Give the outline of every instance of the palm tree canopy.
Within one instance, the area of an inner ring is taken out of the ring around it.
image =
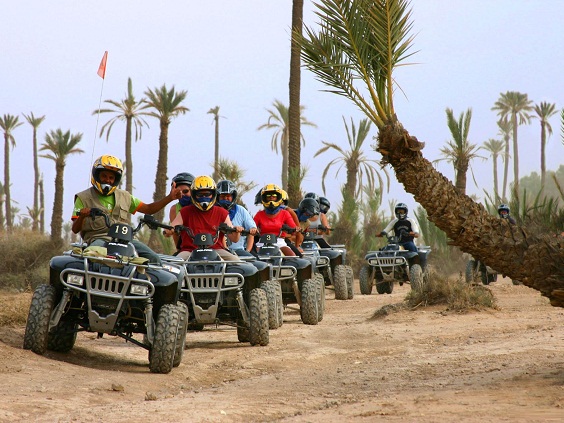
[[[40,156],[54,161],[58,164],[66,165],[65,164],[66,157],[70,154],[85,152],[81,149],[75,147],[81,141],[83,133],[79,133],[71,135],[70,130],[64,133],[59,127],[59,129],[50,131],[45,137],[45,141],[41,146],[40,151],[48,151],[53,154],[45,154]]]
[[[389,123],[397,122],[393,104],[393,95],[397,86],[393,76],[393,70],[399,66],[407,65],[406,60],[416,52],[411,52],[413,37],[410,33],[412,28],[411,13],[408,9],[409,1],[405,0],[374,1],[368,0],[320,0],[315,13],[320,20],[320,29],[318,33],[305,26],[305,33],[298,41],[302,49],[302,58],[306,67],[313,72],[318,80],[330,87],[327,91],[350,98],[379,129]]]
[[[531,105],[532,101],[528,99],[528,95],[521,93],[512,91],[508,91],[505,93],[501,93],[499,100],[497,100],[491,110],[498,111],[498,115],[502,118],[511,117],[514,113],[519,120],[518,124],[529,124],[531,116],[527,113],[533,109]]]
[[[187,98],[187,91],[184,90],[176,92],[174,86],[169,91],[163,83],[163,86],[153,90],[149,89],[143,93],[147,96],[147,100],[143,100],[146,104],[146,108],[152,108],[156,111],[147,112],[147,115],[154,117],[160,120],[164,123],[169,124],[172,118],[190,111],[187,107],[179,105]]]
[[[553,131],[549,121],[550,118],[558,112],[554,103],[542,102],[534,106],[533,109],[537,115],[536,117],[540,120],[541,124],[545,128],[548,135],[551,135]]]
[[[271,149],[278,154],[278,143],[280,143],[280,148],[282,151],[282,145],[288,140],[289,120],[289,108],[280,101],[276,99],[273,103],[274,109],[265,109],[268,111],[269,115],[267,123],[260,125],[256,130],[271,129],[275,129],[271,139]],[[300,105],[300,117],[301,125],[317,127],[316,123],[309,122],[302,112],[305,110],[305,106]],[[305,139],[301,133],[300,137],[304,146],[305,146]]]
[[[46,116],[36,117],[34,116],[33,112],[29,112],[31,113],[28,115],[23,114],[29,124],[35,129],[37,129],[41,123],[45,120]]]
[[[134,127],[135,127],[135,141],[139,140],[142,135],[142,127],[145,126],[149,127],[148,123],[141,117],[152,115],[147,112],[142,112],[151,105],[146,104],[143,99],[139,101],[136,100],[133,91],[131,78],[128,78],[128,91],[125,98],[119,101],[111,100],[104,100],[104,102],[113,106],[114,108],[99,109],[92,112],[92,114],[110,113],[115,113],[116,115],[102,126],[100,132],[101,137],[105,131],[106,133],[106,139],[108,142],[112,126],[118,121],[127,121],[127,119],[131,119]]]
[[[375,166],[380,164],[379,160],[368,159],[365,155],[362,149],[364,143],[370,131],[371,122],[367,119],[361,119],[358,129],[351,117],[351,125],[350,129],[344,117],[343,120],[347,134],[348,142],[350,149],[345,151],[339,144],[322,141],[324,146],[315,153],[314,158],[331,149],[338,152],[339,156],[328,163],[323,172],[322,177],[322,189],[325,194],[326,190],[324,181],[331,167],[335,165],[339,164],[336,174],[337,175],[344,165],[347,171],[347,182],[352,176],[350,172],[354,173],[355,180],[359,182],[356,186],[347,188],[355,190],[354,195],[359,196],[364,187],[363,181],[366,176],[368,189],[372,189],[376,186],[375,181],[377,177],[380,190],[382,190],[383,182],[382,178]],[[389,189],[389,178],[387,172],[384,170],[386,176],[388,189]]]
[[[483,147],[486,151],[490,152],[493,158],[497,158],[499,156],[504,156],[500,153],[502,153],[504,148],[505,143],[503,141],[494,139],[488,139],[490,140],[484,142]]]
[[[19,122],[19,116],[16,116],[8,114],[4,114],[2,119],[0,117],[0,128],[2,128],[4,132],[5,138],[14,148],[15,144],[15,139],[12,133],[13,130],[19,126],[23,125],[23,122]]]

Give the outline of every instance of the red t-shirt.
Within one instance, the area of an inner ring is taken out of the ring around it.
[[[273,215],[269,215],[263,210],[258,211],[254,218],[256,224],[261,234],[274,234],[279,237],[280,230],[282,225],[286,224],[291,227],[296,227],[295,223],[290,213],[286,209],[281,209],[277,214]],[[282,233],[281,237],[284,238],[288,235],[286,233]]]
[[[180,213],[183,220],[183,225],[189,227],[192,231],[194,235],[202,233],[208,233],[215,236],[218,226],[225,221],[228,215],[228,211],[218,206],[214,206],[209,210],[204,212],[193,205],[189,205],[181,208]],[[192,251],[197,248],[192,239],[184,230],[180,235],[181,239],[181,251]],[[214,249],[224,249],[224,235],[221,231],[217,240],[211,248]]]

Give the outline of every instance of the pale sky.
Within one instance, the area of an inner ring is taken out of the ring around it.
[[[93,113],[104,99],[123,100],[127,91],[127,78],[132,77],[134,93],[139,100],[147,88],[172,87],[189,92],[184,104],[191,111],[173,120],[170,126],[168,172],[170,178],[180,171],[211,175],[214,150],[214,128],[209,109],[220,105],[220,154],[246,169],[246,178],[259,184],[280,183],[281,157],[270,150],[271,131],[256,131],[266,120],[275,98],[287,104],[288,95],[291,0],[171,0],[164,2],[143,0],[81,1],[3,0],[0,18],[1,59],[0,74],[0,114],[18,115],[24,124],[13,132],[17,145],[11,152],[12,197],[23,214],[33,204],[32,129],[21,113],[47,116],[39,131],[39,143],[43,142],[46,133],[57,128],[83,134],[82,154],[69,157],[65,172],[64,220],[70,219],[74,194],[89,186],[92,161],[101,154],[112,154],[124,159],[125,124],[115,123],[108,143],[96,135],[112,114],[101,115],[99,123]],[[472,107],[473,113],[469,139],[477,145],[497,136],[497,114],[490,109],[503,91],[516,91],[528,94],[535,104],[545,101],[564,107],[564,0],[412,0],[415,39],[412,66],[402,68],[394,75],[404,93],[398,92],[395,102],[398,118],[411,134],[427,144],[422,154],[430,161],[439,158],[439,150],[450,138],[444,109],[452,108],[456,116]],[[336,153],[328,152],[313,160],[322,140],[337,143],[349,149],[342,117],[357,123],[364,117],[348,100],[326,92],[306,68],[302,73],[302,100],[306,117],[319,128],[303,127],[306,147],[302,149],[302,163],[310,167],[302,189],[321,193],[321,172]],[[150,128],[143,128],[142,139],[134,144],[134,195],[146,202],[152,202],[160,126],[155,118],[147,118]],[[540,169],[540,124],[535,120],[519,129],[521,176]],[[559,114],[550,120],[554,131],[547,144],[547,169],[556,170],[563,162],[564,147],[560,141]],[[479,187],[468,177],[468,193],[483,196],[483,189],[492,191],[492,164],[476,160],[472,165]],[[45,180],[46,224],[49,229],[54,190],[54,162],[40,158]],[[390,168],[392,184],[382,203],[387,211],[389,200],[406,202],[412,210],[417,204],[398,184]],[[333,170],[326,182],[333,212],[341,202],[340,187],[345,181],[344,168],[336,178]],[[305,25],[316,27],[312,1],[305,0]],[[105,81],[96,74],[105,50],[109,51]],[[452,181],[452,166],[445,162],[437,168]],[[365,153],[370,158],[381,159],[369,146],[374,142],[367,139]],[[255,190],[244,198],[253,214],[257,209],[252,204]]]

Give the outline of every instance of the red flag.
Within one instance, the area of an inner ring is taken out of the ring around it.
[[[105,51],[104,55],[100,63],[99,68],[97,74],[103,79],[105,79],[106,67],[107,61],[108,51]]]

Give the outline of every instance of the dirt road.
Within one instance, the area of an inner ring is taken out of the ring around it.
[[[75,422],[307,422],[559,422],[564,421],[564,309],[551,307],[536,291],[502,280],[491,285],[500,306],[499,310],[461,314],[446,313],[442,307],[397,312],[380,319],[372,319],[373,313],[383,305],[401,302],[409,288],[396,286],[393,294],[362,296],[357,292],[353,301],[336,301],[331,291],[327,292],[325,319],[315,327],[301,324],[298,311],[286,310],[284,326],[270,333],[270,346],[254,347],[237,342],[236,330],[228,327],[189,333],[183,363],[167,375],[149,374],[146,351],[116,338],[96,339],[95,334],[80,334],[75,347],[69,354],[48,353],[42,357],[22,349],[23,327],[0,328],[0,422]]]

